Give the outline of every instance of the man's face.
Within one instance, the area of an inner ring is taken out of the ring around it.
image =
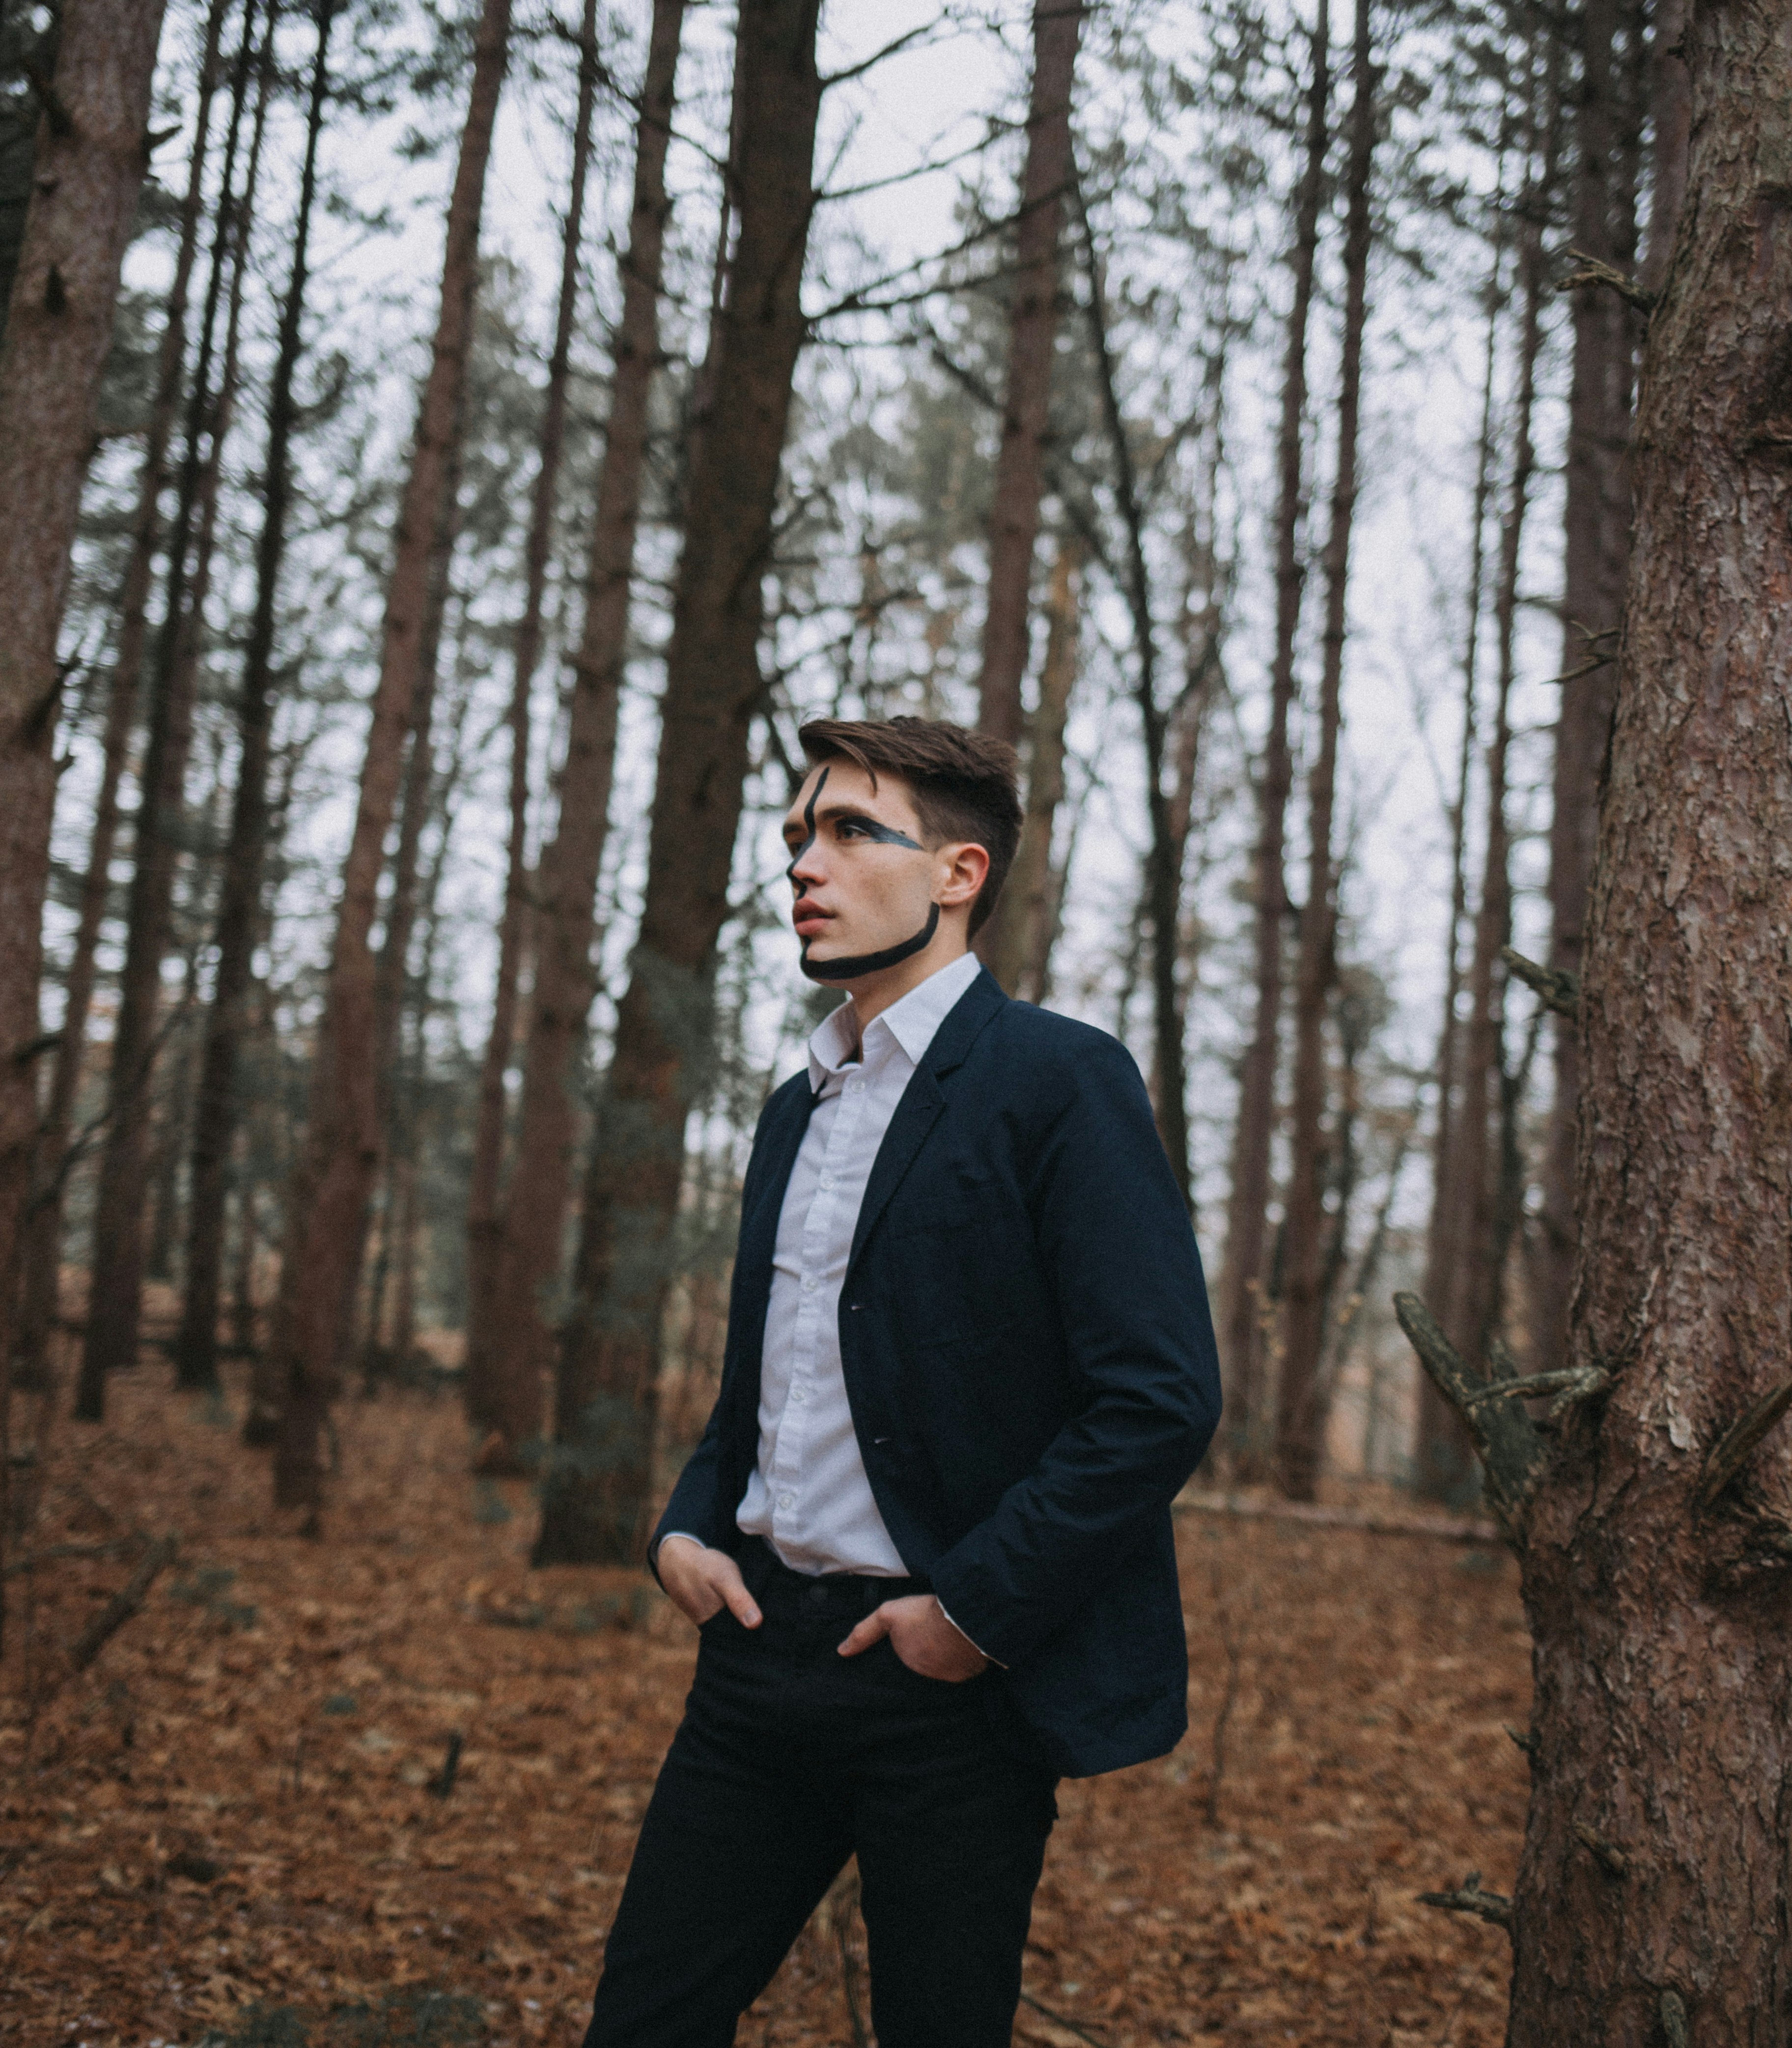
[[[850,762],[831,758],[811,770],[784,822],[784,836],[792,857],[787,872],[794,890],[792,923],[801,943],[803,972],[824,985],[843,985],[911,957],[929,944],[940,921],[935,886],[943,878],[940,851],[927,849],[909,789],[904,780],[885,771],[877,778]]]

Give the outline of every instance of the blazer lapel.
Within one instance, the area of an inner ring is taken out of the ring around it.
[[[865,1241],[947,1103],[939,1079],[962,1063],[973,1041],[1008,999],[985,968],[946,1017],[904,1093],[884,1135],[869,1179],[857,1219],[848,1266],[849,1278]]]

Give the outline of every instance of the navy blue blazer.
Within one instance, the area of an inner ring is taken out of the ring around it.
[[[985,971],[947,1015],[897,1107],[869,1177],[839,1305],[843,1373],[866,1474],[889,1534],[912,1574],[930,1584],[953,1619],[1003,1670],[977,1681],[1058,1775],[1090,1775],[1167,1752],[1186,1728],[1186,1657],[1170,1505],[1206,1452],[1221,1413],[1217,1351],[1197,1246],[1132,1057],[1104,1032],[1007,998]],[[735,1514],[757,1460],[761,1353],[780,1211],[814,1099],[803,1073],[775,1091],[761,1115],[745,1179],[722,1377],[716,1407],[655,1534],[681,1529],[729,1552],[741,1546]]]

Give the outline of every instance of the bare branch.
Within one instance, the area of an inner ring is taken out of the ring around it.
[[[862,76],[898,52],[939,28],[950,16],[944,12],[905,31],[861,61],[839,72],[822,76],[819,82],[824,91]]]
[[[1509,1724],[1503,1724],[1505,1732],[1514,1744],[1529,1757],[1535,1757],[1538,1750],[1537,1740],[1534,1736],[1518,1729]]]
[[[1502,948],[1501,956],[1508,970],[1536,993],[1547,1008],[1571,1020],[1578,1018],[1579,979],[1573,973],[1540,965],[1508,946]]]
[[[1574,1834],[1610,1875],[1622,1880],[1630,1874],[1628,1857],[1612,1844],[1585,1822],[1575,1824]]]
[[[1420,1903],[1452,1912],[1469,1914],[1511,1932],[1512,1906],[1509,1899],[1481,1889],[1480,1871],[1469,1872],[1459,1887],[1451,1891],[1426,1892],[1417,1895]]]
[[[1657,294],[1645,290],[1613,266],[1577,250],[1569,250],[1569,257],[1581,266],[1556,284],[1557,292],[1565,292],[1597,285],[1612,290],[1647,316],[1652,313],[1658,301]]]
[[[1720,1437],[1707,1456],[1697,1496],[1698,1506],[1709,1508],[1740,1472],[1755,1448],[1792,1405],[1792,1378],[1788,1378],[1751,1405]]]
[[[1521,1378],[1503,1379],[1492,1383],[1470,1397],[1471,1405],[1477,1406],[1498,1400],[1533,1397],[1554,1393],[1558,1396],[1548,1411],[1547,1420],[1558,1422],[1573,1406],[1605,1391],[1610,1383],[1611,1374],[1600,1367],[1587,1366],[1554,1370]]]
[[[1022,2002],[1037,2011],[1054,2024],[1073,2034],[1093,2048],[1106,2048],[1106,2044],[1074,2021],[1044,2004],[1036,1998],[1023,1990],[1020,1995]]]
[[[1477,1402],[1488,1384],[1473,1374],[1417,1294],[1403,1291],[1392,1297],[1398,1319],[1434,1384],[1463,1418],[1484,1466],[1486,1499],[1512,1542],[1519,1543],[1515,1520],[1535,1487],[1546,1455],[1546,1441],[1527,1414],[1510,1402]]]
[[[152,1543],[129,1581],[76,1639],[68,1651],[70,1665],[77,1672],[90,1666],[110,1636],[141,1608],[156,1577],[172,1561],[178,1550],[178,1538],[166,1534]]]

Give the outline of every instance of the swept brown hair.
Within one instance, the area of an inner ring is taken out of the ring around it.
[[[982,846],[989,857],[989,871],[970,911],[969,931],[974,936],[993,912],[1016,854],[1022,821],[1016,751],[1008,743],[946,721],[903,716],[887,720],[815,720],[801,727],[798,737],[809,763],[843,758],[865,770],[875,784],[880,771],[899,777],[909,786],[923,832],[931,845],[966,841]]]

